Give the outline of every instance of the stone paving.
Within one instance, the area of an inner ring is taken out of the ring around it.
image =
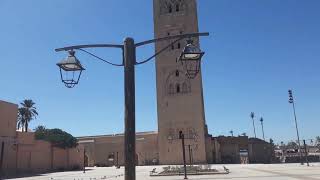
[[[188,176],[188,179],[198,179],[205,180],[209,179],[220,180],[230,179],[243,180],[243,179],[250,180],[262,179],[263,180],[294,180],[298,179],[307,180],[320,180],[320,163],[312,163],[308,168],[306,165],[294,164],[267,164],[231,165],[212,165],[212,167],[219,170],[223,170],[223,166],[225,166],[230,170],[230,174],[222,175],[208,175],[192,176]],[[40,175],[26,178],[18,178],[19,180],[23,179],[24,180],[98,180],[102,179],[113,180],[124,180],[124,168],[118,169],[114,167],[96,167],[94,168],[89,168],[85,174],[81,171],[64,172],[45,174]],[[160,169],[163,166],[140,166],[136,168],[136,174],[137,180],[182,180],[184,176],[151,177],[149,176],[149,172],[154,168]]]

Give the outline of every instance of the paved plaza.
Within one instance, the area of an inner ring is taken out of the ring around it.
[[[223,171],[223,166],[225,166],[230,170],[230,174],[222,175],[208,175],[192,176],[188,176],[188,179],[200,179],[204,180],[209,179],[221,180],[226,179],[233,179],[240,180],[245,179],[254,180],[258,179],[273,180],[292,180],[296,179],[311,180],[320,180],[320,163],[312,163],[308,168],[306,165],[294,164],[257,164],[241,165],[237,164],[231,165],[212,165],[213,168]],[[17,179],[32,180],[64,180],[62,179],[71,180],[97,180],[101,179],[118,180],[124,180],[124,168],[118,169],[114,167],[97,167],[93,168],[89,168],[85,174],[81,171],[62,172],[56,173],[44,174],[36,176],[25,178],[19,178]],[[153,168],[162,169],[162,166],[140,166],[136,168],[137,174],[137,180],[178,180],[183,179],[183,176],[151,177],[150,178],[149,173]]]

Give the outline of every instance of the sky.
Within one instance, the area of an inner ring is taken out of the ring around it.
[[[319,117],[320,67],[320,1],[316,0],[258,0],[198,0],[199,29],[203,32],[210,32],[211,36],[201,38],[201,49],[206,52],[202,62],[202,71],[206,121],[210,132],[213,136],[230,135],[229,131],[233,130],[235,135],[246,133],[253,137],[253,130],[250,112],[254,112],[257,116],[255,123],[258,138],[262,136],[259,118],[263,116],[266,139],[273,138],[275,142],[295,140],[296,136],[292,106],[288,102],[288,89],[293,89],[296,106],[297,118],[301,139],[309,139],[319,136],[320,121]],[[58,68],[55,64],[68,55],[63,52],[55,53],[54,48],[80,44],[105,43],[121,44],[125,37],[132,37],[138,42],[154,38],[152,0],[129,1],[125,0],[72,0],[68,1],[62,0],[49,1],[37,0],[0,0],[0,99],[18,104],[25,99],[33,99],[40,115],[29,124],[32,129],[41,124],[49,128],[60,128],[76,136],[122,133],[124,128],[124,113],[123,68],[114,67],[99,61],[81,52],[77,52],[77,56],[86,69],[82,74],[79,85],[72,89],[66,88],[61,82]],[[157,131],[156,85],[155,76],[155,63],[154,61],[136,67],[136,131]],[[115,63],[121,62],[121,51],[113,49],[95,49],[90,51]],[[137,49],[137,60],[142,60],[154,54],[154,45]]]

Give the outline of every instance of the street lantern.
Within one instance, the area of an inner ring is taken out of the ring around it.
[[[205,53],[201,51],[200,48],[194,45],[193,46],[193,42],[190,38],[187,42],[187,44],[183,50],[179,58],[179,60],[183,66],[186,72],[187,77],[191,79],[193,79],[196,77],[200,70],[201,63],[201,59],[204,54]]]
[[[69,88],[73,88],[79,82],[82,71],[85,70],[78,59],[77,59],[75,55],[75,51],[71,50],[67,52],[69,53],[69,54],[67,58],[63,59],[61,62],[57,63],[57,66],[59,66],[60,70],[61,79],[65,86]]]

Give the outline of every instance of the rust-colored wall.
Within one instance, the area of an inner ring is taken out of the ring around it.
[[[16,126],[17,117],[18,109],[18,105],[10,103],[3,101],[0,100],[0,137],[13,137],[15,136]]]
[[[66,149],[52,148],[49,142],[39,140],[35,140],[34,133],[32,132],[16,132],[17,115],[18,111],[18,105],[2,101],[0,101],[0,155],[1,151],[2,142],[4,146],[2,170],[4,177],[20,173],[38,173],[47,172],[52,170],[67,169],[74,169],[77,167],[82,168],[83,164],[83,147],[78,146],[77,148],[70,149]]]
[[[4,175],[14,173],[16,169],[16,164],[15,139],[16,133],[15,133],[17,117],[17,111],[18,105],[2,101],[0,101],[0,153],[1,155],[2,144],[3,146],[3,156],[2,171]]]
[[[34,172],[32,173],[44,172],[54,170],[61,170],[72,169],[77,167],[81,168],[83,163],[83,148],[80,147],[71,149],[64,149],[53,147],[52,148],[51,143],[45,141],[39,140],[34,140],[34,133],[32,132],[24,133],[26,132],[17,132],[18,136],[18,146],[17,144],[18,153],[17,160],[18,158],[17,168],[19,172]]]

